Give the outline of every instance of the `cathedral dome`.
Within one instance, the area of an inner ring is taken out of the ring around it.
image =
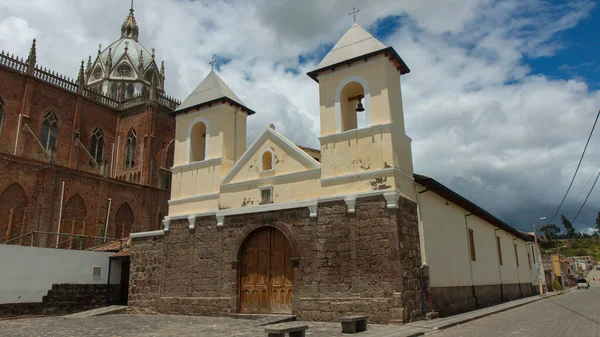
[[[131,61],[136,68],[139,67],[141,61],[144,70],[152,61],[152,55],[146,48],[133,38],[127,37],[122,37],[114,42],[102,51],[101,56],[101,61],[106,62],[109,58],[109,53],[113,63],[120,61],[124,54],[127,53]]]
[[[164,62],[159,68],[155,60],[154,49],[150,52],[138,41],[139,30],[132,6],[128,15],[122,25],[120,38],[102,50],[100,46],[95,62],[91,63],[91,55],[88,61],[88,66],[85,72],[87,87],[115,98],[130,98],[138,94],[148,94],[151,86],[155,85],[157,89],[162,92],[164,87]]]

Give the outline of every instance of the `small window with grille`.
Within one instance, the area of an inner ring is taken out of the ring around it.
[[[272,186],[266,186],[264,187],[260,187],[261,195],[261,200],[260,204],[272,203],[273,201],[273,197],[272,193],[273,189]]]

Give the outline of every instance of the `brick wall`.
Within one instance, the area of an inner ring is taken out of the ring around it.
[[[144,310],[148,309],[166,313],[181,313],[207,315],[222,315],[238,312],[239,252],[245,238],[254,230],[263,226],[272,226],[283,232],[290,242],[293,257],[299,260],[294,266],[294,296],[291,311],[301,319],[310,320],[337,321],[340,316],[355,313],[368,313],[374,322],[407,322],[421,318],[421,306],[418,268],[420,264],[418,228],[416,217],[416,204],[401,199],[399,209],[387,209],[383,196],[357,199],[356,214],[349,214],[344,201],[319,204],[317,219],[310,218],[307,208],[248,214],[226,217],[224,228],[217,228],[215,216],[196,219],[196,230],[189,230],[187,220],[173,221],[163,238],[133,240],[130,306]],[[160,282],[160,293],[156,283],[146,286],[150,282]],[[161,269],[161,276],[157,278],[156,269]],[[162,262],[156,260],[162,254]]]
[[[164,143],[168,143],[175,138],[175,118],[169,115],[171,110],[155,103],[142,104],[120,112],[95,102],[77,94],[0,66],[0,98],[4,106],[4,121],[0,131],[0,153],[13,154],[15,149],[16,133],[18,129],[19,113],[28,116],[21,121],[29,126],[39,140],[41,136],[41,127],[44,117],[48,111],[54,111],[58,120],[58,130],[57,147],[53,158],[56,165],[100,175],[100,170],[90,164],[89,157],[74,142],[78,136],[80,141],[89,152],[92,131],[98,126],[102,129],[104,136],[103,160],[106,166],[104,174],[110,174],[110,166],[113,165],[113,173],[119,173],[124,180],[134,181],[133,173],[140,173],[139,183],[160,187],[158,168],[163,166]],[[16,155],[25,158],[48,163],[47,155],[42,151],[32,135],[28,132],[20,132]],[[125,169],[125,147],[128,131],[133,128],[137,135],[136,168]],[[114,159],[111,157],[113,143],[115,147]]]
[[[152,102],[136,106],[124,111],[118,111],[99,104],[80,95],[4,67],[0,67],[0,96],[4,109],[4,118],[0,130],[0,196],[4,202],[0,203],[0,242],[32,230],[57,231],[60,205],[61,185],[65,181],[65,195],[64,202],[67,207],[61,226],[61,232],[91,235],[99,235],[103,230],[108,206],[107,197],[112,199],[108,237],[120,237],[122,232],[114,222],[118,209],[125,205],[131,208],[134,220],[124,232],[158,229],[160,225],[159,212],[163,217],[168,214],[169,191],[160,189],[158,168],[164,166],[164,145],[174,138],[175,119],[168,115],[169,109]],[[41,127],[44,116],[50,110],[55,112],[58,122],[57,148],[51,164],[32,135],[26,131],[20,131],[15,157],[14,153],[20,113],[24,116],[22,123],[29,126],[37,138],[41,139]],[[137,135],[137,166],[129,171],[139,175],[138,184],[117,181],[104,177],[111,174],[110,167],[112,162],[114,175],[120,174],[120,180],[133,181],[135,176],[131,174],[123,174],[126,137],[130,128],[135,128]],[[74,140],[78,138],[88,152],[93,129],[101,127],[104,136],[103,161],[105,165],[104,173],[89,163],[90,159]],[[56,238],[40,237],[43,246]],[[114,144],[115,150],[114,159],[112,149]]]
[[[70,201],[80,198],[77,209],[68,209],[64,212],[61,232],[70,233],[72,229],[72,219],[76,219],[75,234],[82,234],[85,226],[85,235],[98,235],[104,227],[108,205],[107,198],[112,198],[108,233],[109,237],[120,237],[115,221],[118,210],[122,205],[127,204],[132,208],[134,220],[132,226],[126,233],[158,229],[158,212],[167,215],[169,192],[151,187],[133,184],[39,162],[29,160],[0,153],[0,177],[10,177],[0,180],[0,197],[11,201],[19,197],[14,195],[22,193],[26,196],[26,212],[25,229],[21,229],[21,222],[13,220],[13,228],[10,234],[11,239],[17,237],[23,232],[36,231],[44,231],[57,232],[62,182],[65,182],[64,206],[70,205]],[[4,241],[7,230],[11,203],[1,202],[0,207],[0,241]],[[45,246],[57,239],[41,235],[37,245]],[[86,246],[94,246],[93,240],[87,240]],[[30,244],[29,238],[22,244]]]

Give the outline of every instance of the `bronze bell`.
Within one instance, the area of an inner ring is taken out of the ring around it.
[[[361,112],[365,111],[365,110],[360,99],[359,99],[356,109],[357,112]]]

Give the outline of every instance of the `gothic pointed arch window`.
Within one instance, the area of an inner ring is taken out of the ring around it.
[[[128,237],[132,230],[134,219],[133,211],[128,203],[123,203],[118,209],[115,218],[115,222],[116,226],[115,227],[114,238],[123,238]]]
[[[57,144],[58,128],[58,120],[55,113],[52,111],[48,111],[44,117],[41,128],[41,135],[40,140],[42,145],[47,150],[56,148]]]
[[[175,149],[174,144],[174,140],[170,142],[167,148],[165,162],[165,168],[169,169],[170,170],[174,165],[174,155]]]
[[[17,237],[27,230],[21,226],[25,225],[27,228],[26,217],[26,211],[28,200],[26,193],[18,183],[13,183],[0,192],[0,216],[0,241],[5,241]]]
[[[172,181],[172,174],[171,170],[174,165],[174,150],[175,152],[174,144],[174,140],[169,143],[166,150],[163,170],[160,171],[160,186],[162,189],[169,190],[171,189]]]
[[[129,84],[127,87],[126,93],[126,97],[129,98],[133,97],[135,89],[133,84]]]
[[[0,136],[2,133],[3,124],[4,116],[4,104],[1,98],[0,99]]]
[[[103,155],[104,137],[102,129],[99,127],[97,127],[93,130],[90,142],[90,153],[98,165],[102,164]]]
[[[116,83],[112,83],[110,89],[110,94],[112,98],[116,98],[118,97],[119,85]]]
[[[152,78],[154,74],[154,72],[153,68],[151,68],[147,70],[144,75],[144,80],[150,83],[152,82]]]
[[[129,132],[126,142],[125,155],[125,167],[127,168],[131,168],[135,167],[136,151],[137,138],[135,132],[132,128]]]
[[[86,222],[87,212],[86,204],[83,199],[79,194],[75,194],[67,200],[63,209],[61,229],[61,233],[68,233],[76,235],[85,235],[84,230]],[[83,247],[85,241],[71,241],[68,245],[69,248],[75,248],[79,243]],[[76,237],[64,237],[63,240],[64,240]]]

